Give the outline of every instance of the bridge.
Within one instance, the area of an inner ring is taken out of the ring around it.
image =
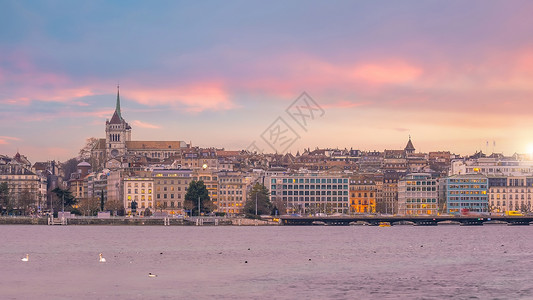
[[[311,225],[326,225],[343,226],[360,224],[376,226],[383,224],[389,225],[408,224],[412,224],[416,226],[435,226],[442,222],[451,223],[456,223],[462,225],[469,226],[482,225],[487,222],[494,223],[505,223],[509,225],[523,225],[528,226],[533,220],[533,216],[493,216],[489,215],[477,216],[400,216],[361,215],[354,216],[334,216],[320,217],[288,216],[280,216],[281,225],[298,225],[302,226]]]

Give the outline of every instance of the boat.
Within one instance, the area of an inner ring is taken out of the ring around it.
[[[388,222],[380,222],[379,225],[379,227],[391,227],[391,224]]]
[[[327,225],[327,223],[323,221],[315,220],[317,221],[313,221],[312,224],[313,225]]]

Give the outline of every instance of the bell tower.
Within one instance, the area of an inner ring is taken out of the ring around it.
[[[111,120],[106,120],[106,156],[108,159],[117,157],[125,155],[127,151],[126,142],[131,140],[131,128],[129,124],[123,119],[121,114],[120,103],[119,86],[117,86],[117,92],[116,107],[113,115]]]

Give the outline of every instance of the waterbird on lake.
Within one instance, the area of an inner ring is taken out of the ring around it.
[[[99,256],[99,262],[103,262],[102,263],[106,262],[106,260],[102,255],[102,253],[100,253]]]
[[[25,254],[27,255],[20,260],[24,262],[30,261],[29,260],[29,254]]]
[[[157,277],[157,275],[155,274],[150,273],[149,272],[148,277],[153,278]]]

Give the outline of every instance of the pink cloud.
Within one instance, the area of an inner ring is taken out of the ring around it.
[[[229,86],[242,90],[251,91],[263,94],[273,94],[290,100],[299,91],[305,90],[309,92],[335,94],[354,93],[372,95],[385,89],[397,86],[413,85],[420,80],[424,71],[423,65],[414,62],[400,57],[375,58],[351,62],[330,61],[300,53],[292,53],[269,58],[267,63],[260,61],[251,66],[255,74],[261,74],[260,78],[254,75],[244,78],[235,79],[226,83]]]
[[[0,136],[0,144],[6,145],[11,143],[9,142],[11,141],[21,141],[21,139],[16,137],[4,136]]]
[[[160,127],[160,126],[152,124],[138,120],[134,120],[132,123],[132,125],[136,126],[136,127],[152,129],[159,129]]]
[[[128,97],[133,99],[142,104],[150,106],[157,105],[183,106],[188,112],[200,112],[206,110],[218,111],[221,110],[229,110],[238,107],[231,101],[227,92],[218,84],[198,84],[187,86],[163,88],[157,88],[135,89],[128,90]]]
[[[352,77],[355,79],[366,81],[370,83],[381,84],[399,84],[412,82],[418,79],[423,72],[421,68],[408,63],[404,61],[395,61],[387,62],[382,62],[367,63],[355,66]]]
[[[366,106],[370,104],[371,103],[367,101],[363,102],[354,102],[346,100],[336,101],[338,102],[327,103],[320,106],[325,109],[338,108],[350,108]]]

